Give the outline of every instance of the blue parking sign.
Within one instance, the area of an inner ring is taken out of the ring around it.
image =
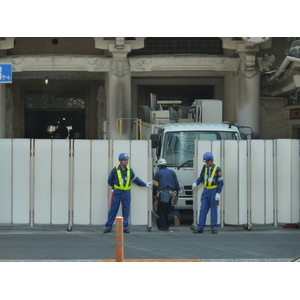
[[[0,64],[0,83],[12,83],[12,64]]]

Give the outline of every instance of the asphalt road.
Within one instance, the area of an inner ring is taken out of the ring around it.
[[[253,226],[251,231],[247,231],[241,226],[226,226],[219,229],[218,234],[212,234],[208,226],[202,234],[193,234],[189,224],[184,223],[179,227],[171,227],[169,232],[158,231],[154,223],[151,232],[147,231],[147,226],[130,226],[131,234],[124,234],[124,259],[136,260],[159,259],[199,260],[204,261],[292,261],[300,257],[300,230],[295,228],[284,228],[283,224],[277,226],[269,225]],[[115,232],[103,234],[104,226],[73,226],[71,231],[67,231],[67,226],[63,225],[36,226],[32,227],[26,225],[22,226],[0,226],[0,261],[93,261],[114,260],[116,256],[115,245]]]

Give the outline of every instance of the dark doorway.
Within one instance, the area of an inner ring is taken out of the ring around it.
[[[35,139],[44,138],[64,138],[62,139],[70,138],[85,138],[85,117],[84,110],[79,111],[25,111],[25,138],[37,138]]]
[[[86,118],[85,114],[86,110],[85,99],[86,97],[84,88],[77,89],[79,88],[53,87],[53,90],[29,90],[25,91],[25,138],[33,138],[37,139],[42,138],[59,138],[64,139],[81,138],[85,138],[85,124]]]

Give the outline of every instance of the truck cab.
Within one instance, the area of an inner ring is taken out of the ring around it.
[[[209,123],[170,123],[168,124],[155,125],[155,130],[156,134],[151,134],[152,143],[155,153],[153,153],[154,160],[153,165],[154,175],[157,170],[156,161],[160,158],[166,159],[168,168],[174,170],[177,176],[180,186],[179,199],[177,205],[178,209],[193,209],[193,201],[192,182],[195,181],[193,169],[194,149],[194,142],[200,140],[240,140],[241,138],[239,130],[236,126],[227,124]]]

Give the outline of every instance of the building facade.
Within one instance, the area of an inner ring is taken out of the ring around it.
[[[154,92],[159,100],[171,99],[182,100],[183,105],[191,105],[195,99],[218,99],[223,101],[223,120],[251,127],[256,138],[270,139],[291,138],[300,138],[300,101],[298,95],[300,84],[300,38],[250,38],[246,37],[194,38],[95,37],[67,38],[38,37],[32,38],[28,37],[0,38],[0,64],[12,64],[13,72],[13,83],[0,83],[0,138],[55,138],[59,128],[67,129],[67,138],[101,139],[108,135],[113,140],[116,136],[116,119],[120,118],[125,120],[143,117],[142,106],[150,105],[150,94]],[[125,125],[124,138],[130,138],[130,133]],[[109,132],[106,132],[106,121],[109,121]],[[58,137],[65,138],[63,129]]]

